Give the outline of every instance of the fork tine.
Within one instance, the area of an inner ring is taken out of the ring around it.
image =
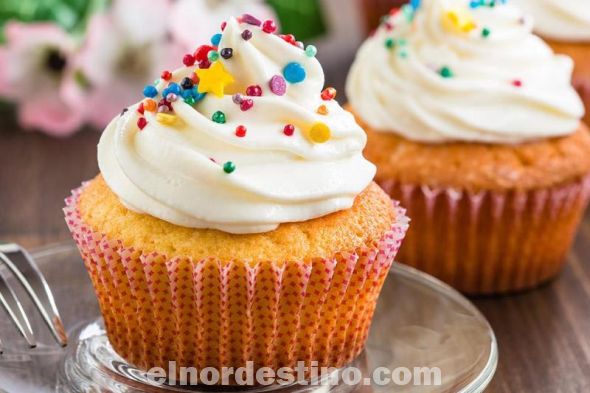
[[[21,334],[32,348],[36,346],[34,335],[29,321],[21,304],[16,297],[13,291],[7,283],[2,275],[0,275],[0,302],[7,312]]]
[[[0,246],[0,260],[5,263],[26,291],[39,311],[52,334],[58,343],[63,346],[67,346],[67,337],[64,326],[57,309],[53,295],[45,279],[33,261],[32,257],[23,248],[16,244],[4,244]]]

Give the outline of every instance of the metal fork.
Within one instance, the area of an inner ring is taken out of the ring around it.
[[[57,342],[62,346],[67,346],[67,335],[63,324],[58,312],[53,295],[45,279],[28,252],[18,244],[10,243],[0,243],[0,264],[5,264],[22,286],[33,302]],[[28,318],[19,300],[1,273],[0,275],[0,302],[3,306],[21,334],[32,348],[36,347],[36,340]],[[0,340],[0,355],[4,349]]]

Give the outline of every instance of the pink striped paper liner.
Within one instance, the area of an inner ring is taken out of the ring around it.
[[[167,369],[169,361],[176,361],[178,367],[240,367],[252,360],[256,368],[264,366],[272,367],[295,366],[297,361],[317,361],[320,366],[340,367],[350,362],[362,351],[380,290],[408,227],[405,211],[395,202],[396,220],[391,229],[372,245],[347,252],[338,253],[331,258],[296,261],[260,261],[253,263],[238,261],[220,261],[213,256],[202,260],[145,252],[125,246],[122,239],[110,239],[82,222],[77,206],[78,198],[84,189],[83,185],[66,200],[65,215],[66,221],[85,263],[98,298],[110,342],[119,355],[136,366],[146,370],[156,366]]]

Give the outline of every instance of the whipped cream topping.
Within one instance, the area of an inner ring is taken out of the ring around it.
[[[497,1],[495,6],[472,6],[470,0],[423,0],[416,10],[409,4],[394,12],[363,45],[358,53],[347,80],[347,94],[354,111],[373,129],[385,132],[395,132],[408,139],[425,142],[462,141],[511,144],[542,138],[566,135],[576,131],[584,111],[581,100],[571,85],[573,62],[567,57],[554,55],[550,48],[539,38],[532,34],[532,19],[528,18],[515,6]]]
[[[590,41],[590,0],[514,0],[525,12],[529,13],[534,17],[535,25],[535,31],[543,37],[563,41]]]
[[[146,94],[161,104],[153,111],[154,102],[147,99],[113,120],[104,132],[98,147],[98,161],[101,172],[108,185],[127,208],[185,227],[216,229],[237,234],[271,231],[282,223],[304,221],[351,207],[356,196],[368,186],[375,173],[375,167],[361,156],[367,137],[350,114],[342,109],[330,94],[321,95],[325,76],[312,48],[302,49],[292,38],[265,32],[254,18],[248,17],[249,23],[229,19],[222,35],[212,38],[220,50],[208,56],[213,65],[183,67],[173,72],[169,78],[146,88]],[[195,80],[195,89],[171,95],[185,77]],[[162,94],[169,100],[162,104]],[[256,96],[246,96],[246,90]]]

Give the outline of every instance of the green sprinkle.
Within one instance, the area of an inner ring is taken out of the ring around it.
[[[388,38],[385,40],[385,44],[386,48],[390,49],[394,47],[395,46],[395,42],[393,38]]]
[[[214,62],[218,60],[220,55],[219,56],[219,52],[215,51],[210,51],[207,56],[209,61],[212,62]]]
[[[184,102],[187,104],[192,106],[195,105],[196,101],[195,98],[191,97],[188,97],[184,99]]]
[[[218,111],[214,113],[212,117],[212,121],[213,121],[220,124],[225,124],[226,122],[226,117],[224,113],[220,111]]]
[[[223,169],[225,173],[229,174],[235,171],[236,168],[235,164],[231,161],[227,161],[229,162],[225,162],[223,166]]]
[[[408,57],[408,52],[404,50],[401,51],[400,50],[398,54],[400,58],[404,58],[404,59]]]
[[[311,57],[315,57],[317,54],[317,48],[313,45],[308,45],[305,50],[305,52],[306,56]]]
[[[490,36],[491,32],[490,28],[484,27],[481,32],[482,37],[487,38]]]
[[[444,66],[439,70],[439,74],[444,78],[451,78],[454,76],[452,71],[449,67],[445,66]]]
[[[401,46],[406,46],[407,44],[407,39],[403,38],[399,38],[397,41],[397,43]]]

